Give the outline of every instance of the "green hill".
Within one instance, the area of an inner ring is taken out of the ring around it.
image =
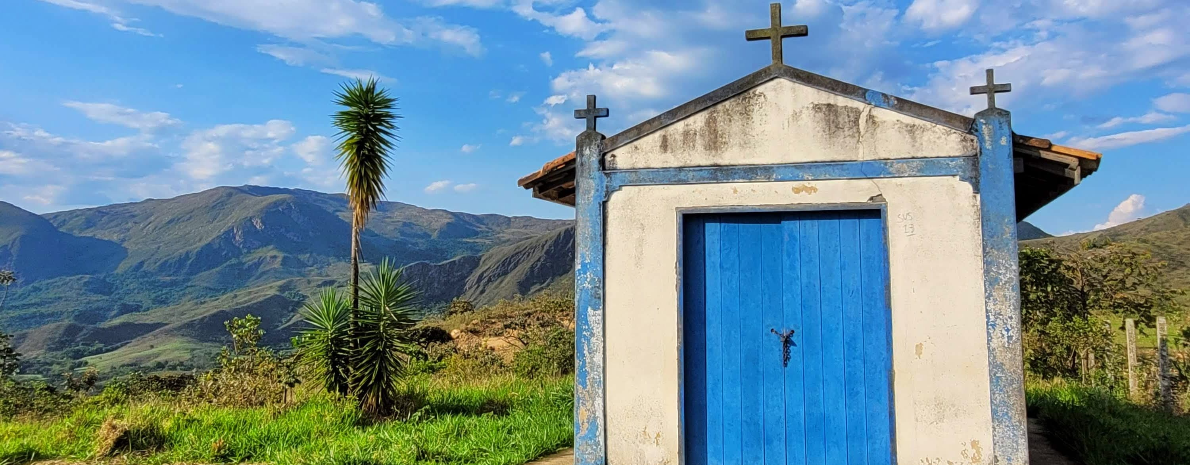
[[[19,279],[0,314],[0,328],[17,333],[16,344],[35,367],[81,360],[106,369],[123,365],[202,365],[210,352],[224,342],[223,320],[249,313],[263,317],[274,343],[286,343],[295,311],[322,286],[340,285],[348,274],[350,213],[344,196],[300,190],[247,186],[218,188],[179,197],[37,215],[0,202],[0,267],[14,269]],[[568,276],[573,254],[568,228],[568,221],[458,213],[384,201],[373,214],[362,240],[366,260],[373,263],[387,257],[409,267],[409,277],[427,290],[423,304],[430,309],[460,295],[483,302],[541,290]],[[451,281],[458,263],[470,264]]]
[[[1151,252],[1155,258],[1167,262],[1167,276],[1171,287],[1190,290],[1190,204],[1180,208],[1104,230],[1058,237],[1053,237],[1024,241],[1026,246],[1053,248],[1060,250],[1070,250],[1076,248],[1083,241],[1099,238],[1108,238],[1114,241],[1134,243]]]

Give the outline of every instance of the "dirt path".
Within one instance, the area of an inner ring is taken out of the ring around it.
[[[1030,465],[1082,465],[1064,456],[1059,452],[1045,435],[1046,431],[1044,426],[1039,419],[1028,418],[1028,433]]]
[[[567,449],[538,460],[529,464],[530,465],[574,465],[574,455],[572,449]]]

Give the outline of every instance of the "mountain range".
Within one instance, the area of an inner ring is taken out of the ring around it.
[[[344,285],[348,270],[351,213],[344,196],[302,190],[246,186],[222,187],[170,199],[145,201],[37,215],[0,201],[0,267],[14,270],[18,277],[0,314],[0,328],[16,335],[14,342],[35,369],[84,361],[103,369],[138,366],[184,368],[203,365],[224,341],[224,320],[250,313],[262,317],[267,342],[282,344],[292,335],[297,311],[320,287]],[[422,306],[431,310],[459,296],[479,305],[572,282],[573,230],[569,221],[495,215],[476,215],[423,208],[395,202],[382,202],[372,214],[362,240],[365,259],[373,264],[387,258],[404,267],[407,278],[422,291]]]
[[[344,196],[303,190],[246,186],[222,187],[169,199],[145,201],[37,215],[0,201],[0,268],[16,270],[18,279],[0,312],[0,330],[14,334],[18,350],[26,356],[26,372],[49,374],[88,363],[103,371],[134,369],[184,369],[207,366],[226,338],[223,321],[248,314],[262,317],[266,344],[285,345],[298,326],[297,312],[320,288],[345,285],[348,269],[351,212]],[[574,230],[571,221],[459,213],[428,209],[396,202],[382,202],[372,215],[362,239],[365,261],[374,264],[387,257],[401,267],[422,296],[421,305],[428,310],[438,309],[456,297],[480,305],[548,289],[567,290],[573,285]],[[1139,243],[1170,264],[1169,276],[1176,288],[1190,286],[1190,210],[1189,206],[1102,231],[1055,237],[1024,221],[1017,228],[1024,246],[1071,248],[1086,238],[1101,236]]]

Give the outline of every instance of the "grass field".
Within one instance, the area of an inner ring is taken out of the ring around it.
[[[60,418],[36,420],[0,420],[0,464],[17,465],[45,459],[89,460],[118,436],[112,455],[121,455],[131,464],[258,462],[285,464],[522,464],[572,444],[572,378],[531,380],[497,377],[462,384],[443,382],[425,375],[405,381],[404,390],[410,399],[419,399],[413,413],[401,421],[367,422],[350,402],[319,394],[290,407],[232,408],[205,406],[181,406],[161,398],[106,406],[101,397],[91,399]]]
[[[1055,445],[1086,465],[1161,465],[1190,464],[1190,417],[1171,415],[1123,400],[1104,390],[1063,382],[1031,383],[1027,389],[1027,403],[1030,415],[1040,419],[1046,424]]]

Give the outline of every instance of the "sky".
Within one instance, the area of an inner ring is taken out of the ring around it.
[[[768,1],[711,0],[13,0],[0,4],[0,199],[38,213],[152,198],[166,198],[222,185],[253,184],[341,192],[343,183],[334,156],[333,93],[343,81],[374,76],[400,100],[400,136],[387,191],[388,200],[464,212],[568,218],[574,210],[531,198],[515,181],[571,149],[584,124],[571,116],[591,92],[612,112],[599,126],[608,136],[768,65],[769,44],[745,42],[743,30],[768,27]],[[1029,220],[1055,234],[1100,229],[1185,205],[1190,199],[1186,178],[1190,171],[1190,49],[1190,3],[1183,0],[800,0],[784,2],[784,23],[809,25],[809,37],[785,39],[786,64],[966,115],[981,109],[986,99],[968,94],[969,86],[982,84],[984,68],[996,68],[998,81],[1012,83],[1014,92],[998,96],[998,105],[1012,111],[1014,131],[1106,154],[1100,171]]]

